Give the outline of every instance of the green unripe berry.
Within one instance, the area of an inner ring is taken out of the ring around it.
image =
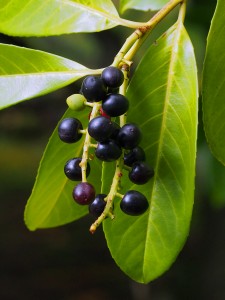
[[[70,96],[66,99],[66,101],[70,109],[77,111],[80,111],[84,109],[85,108],[85,104],[84,103],[86,100],[84,96],[80,94],[74,94]]]

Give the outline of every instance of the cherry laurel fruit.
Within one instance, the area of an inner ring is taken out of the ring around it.
[[[107,118],[102,116],[100,116],[93,118],[89,123],[88,128],[88,132],[91,137],[92,137],[97,141],[103,141],[108,140],[111,135],[113,132],[114,128],[113,124],[111,120]]]
[[[72,143],[76,142],[81,139],[82,135],[82,134],[78,131],[83,129],[83,127],[81,123],[78,119],[74,118],[66,118],[62,120],[58,127],[58,134],[60,139],[64,142],[68,143]]]
[[[76,202],[81,205],[88,205],[94,200],[95,196],[95,190],[93,186],[89,183],[85,182],[82,182],[75,186],[75,187],[73,190],[73,197]]]
[[[130,172],[129,173],[129,178],[133,183],[141,185],[146,183],[154,176],[154,172],[152,168],[145,162],[135,162],[132,166],[132,168]]]
[[[69,107],[71,109],[76,111],[80,111],[84,109],[85,108],[85,104],[84,103],[86,100],[84,96],[80,94],[74,94],[70,96],[66,99],[67,104]]]
[[[110,116],[113,117],[117,117],[124,114],[128,109],[129,107],[129,103],[126,97],[120,94],[109,94],[103,101],[102,106],[103,110]]]
[[[95,151],[96,157],[101,160],[104,161],[108,162],[116,160],[121,156],[122,152],[121,148],[118,145],[114,140],[108,140],[110,141],[103,142],[99,142]]]
[[[131,149],[136,147],[139,143],[141,139],[141,132],[138,126],[132,123],[126,123],[121,129],[118,135],[118,136],[117,140],[120,146],[126,149]]]
[[[123,81],[124,81],[124,77],[123,72],[119,69],[115,67],[111,66],[110,66],[106,68],[105,68],[102,73],[101,77],[105,85],[110,88],[117,88],[122,85]]]
[[[83,80],[81,88],[81,94],[90,102],[98,102],[104,99],[105,99],[107,93],[107,89],[104,84],[101,78],[97,76],[88,76]]]
[[[143,149],[140,147],[138,146],[134,148],[129,151],[130,152],[125,153],[124,158],[124,164],[131,167],[133,163],[137,162],[138,161],[145,161],[146,157],[145,158],[145,153]]]
[[[149,205],[147,200],[145,196],[139,192],[134,190],[130,190],[125,194],[120,203],[120,207],[123,212],[129,215],[133,216],[137,216],[142,214],[148,209]]]
[[[89,205],[89,213],[95,217],[97,218],[101,215],[104,210],[106,205],[106,201],[104,199],[108,195],[104,194],[97,194],[93,202]]]
[[[77,158],[73,158],[67,161],[64,167],[64,172],[68,179],[75,181],[81,181],[82,179],[82,173],[81,168],[79,165],[82,159],[78,157]],[[90,165],[91,164],[87,163],[86,174],[87,178],[89,176],[90,172]]]

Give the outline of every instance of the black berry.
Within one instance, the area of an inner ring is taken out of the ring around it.
[[[132,123],[128,123],[123,126],[118,134],[117,140],[121,147],[125,148],[126,149],[131,149],[136,147],[139,143],[141,139],[141,132],[138,126]]]
[[[101,77],[103,81],[106,86],[112,88],[116,88],[122,85],[123,81],[124,81],[124,77],[123,72],[119,69],[115,67],[111,66],[105,68],[102,73]]]
[[[104,194],[97,194],[93,202],[89,205],[89,209],[90,215],[91,213],[94,217],[98,218],[102,213],[103,212],[106,205],[106,201],[104,199],[108,195]]]
[[[79,165],[82,159],[78,157],[77,158],[73,158],[67,161],[64,167],[64,172],[67,177],[71,180],[76,181],[81,181],[82,179],[82,173],[81,168]],[[86,174],[87,178],[90,173],[90,165],[91,164],[87,163]]]
[[[95,196],[95,190],[93,186],[89,183],[85,182],[80,182],[73,190],[73,197],[76,202],[81,205],[88,205],[94,200]]]
[[[134,190],[131,190],[127,192],[122,199],[120,205],[121,210],[125,213],[132,216],[137,216],[142,214],[147,210],[149,205],[147,200],[145,196],[139,192]]]
[[[135,162],[132,166],[132,168],[130,172],[129,173],[129,178],[133,183],[138,184],[144,184],[148,182],[154,175],[154,170],[145,162]]]
[[[88,127],[88,131],[89,135],[95,139],[97,141],[103,141],[108,140],[111,135],[113,132],[114,128],[113,124],[111,120],[107,118],[102,116],[98,116],[90,121]]]
[[[145,153],[143,149],[140,147],[138,146],[134,148],[129,151],[130,152],[125,153],[124,158],[124,164],[128,166],[132,166],[133,164],[134,163],[138,161],[145,161]]]
[[[108,115],[112,117],[116,117],[122,115],[127,111],[129,107],[129,103],[128,99],[124,96],[120,94],[110,94],[103,100],[102,107],[103,109]]]
[[[101,160],[103,161],[107,161],[108,162],[116,160],[121,156],[122,152],[121,148],[118,145],[114,140],[108,140],[110,141],[103,142],[99,142],[95,151],[96,157]]]
[[[81,122],[78,119],[74,118],[66,118],[62,120],[58,127],[58,134],[60,139],[64,142],[69,143],[73,143],[81,139],[82,135],[82,134],[78,131],[83,129]]]
[[[107,89],[104,84],[101,78],[97,76],[88,76],[83,80],[81,88],[81,94],[90,102],[98,102],[104,99],[105,99],[107,93]]]

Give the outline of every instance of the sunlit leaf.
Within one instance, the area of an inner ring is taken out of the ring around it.
[[[162,8],[168,1],[169,0],[121,0],[120,3],[120,9],[122,13],[127,10],[129,9],[133,9],[145,11],[150,10],[158,10]]]
[[[95,72],[75,62],[59,56],[40,51],[4,44],[0,44],[0,109],[14,104],[20,101],[28,99],[42,95],[58,89],[67,85],[86,75]]]
[[[154,167],[155,175],[147,184],[141,186],[133,185],[129,182],[126,171],[123,172],[121,194],[133,188],[143,193],[149,200],[150,206],[149,210],[139,217],[128,216],[121,212],[118,198],[115,202],[115,220],[105,220],[103,224],[108,246],[113,257],[121,269],[136,281],[146,283],[158,277],[171,266],[184,244],[188,235],[193,205],[195,169],[197,122],[197,79],[196,64],[192,45],[183,25],[179,22],[172,27],[150,47],[137,69],[131,81],[127,95],[131,103],[127,121],[138,123],[143,133],[143,140],[141,144],[147,153],[147,161]]]
[[[225,57],[224,53],[225,41],[225,34],[224,17],[225,5],[224,1],[219,1],[212,22],[207,41],[206,55],[204,64],[202,92],[203,98],[203,115],[204,127],[208,143],[212,152],[221,163],[225,164],[225,138],[224,140],[225,132],[225,103],[224,99],[225,91]]]
[[[54,227],[71,222],[83,216],[88,213],[87,205],[86,207],[76,204],[72,197],[72,191],[77,182],[68,180],[64,173],[64,164],[70,159],[74,157],[80,157],[82,151],[83,137],[78,143],[72,144],[63,143],[58,136],[57,127],[56,129],[51,137],[43,156],[39,169],[35,184],[31,195],[28,201],[25,211],[25,223],[30,230],[34,230],[38,228]],[[96,192],[100,191],[100,183],[101,172],[100,164],[96,159],[90,163],[91,167],[91,172],[88,181],[94,185],[96,189]],[[87,109],[81,113],[75,113],[70,110],[69,109],[63,117],[64,118],[69,116],[78,118],[83,123],[84,129],[87,124],[89,111]]]
[[[42,36],[57,35],[76,32],[93,32],[108,29],[120,25],[124,25],[124,21],[119,16],[116,9],[110,0],[100,0],[96,1],[80,0],[50,0],[46,1],[40,0],[8,0],[1,4],[0,13],[0,32],[10,35],[21,36]]]

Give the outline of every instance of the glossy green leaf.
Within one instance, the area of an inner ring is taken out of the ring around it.
[[[67,161],[72,158],[81,156],[83,144],[83,137],[79,142],[72,144],[63,143],[58,136],[57,127],[51,137],[47,146],[40,164],[38,173],[32,193],[28,201],[25,211],[25,223],[30,230],[34,230],[38,228],[42,228],[53,227],[68,223],[78,219],[88,213],[87,206],[81,206],[75,203],[72,197],[72,191],[77,182],[68,180],[64,173],[64,166]],[[91,168],[91,172],[87,180],[94,185],[97,191],[100,191],[100,180],[101,172],[100,163],[96,160],[90,162]],[[69,116],[78,118],[82,123],[84,127],[87,126],[89,111],[85,109],[82,113],[75,113],[70,110],[69,109],[63,117],[64,118]]]
[[[142,192],[149,199],[150,209],[142,215],[137,217],[129,216],[120,211],[119,199],[115,199],[115,217],[113,221],[108,219],[104,221],[104,229],[109,249],[113,257],[121,269],[136,281],[146,283],[158,277],[171,266],[184,244],[188,235],[193,206],[196,150],[197,120],[197,77],[196,64],[192,45],[182,23],[176,23],[150,47],[137,69],[130,83],[127,95],[131,103],[127,121],[138,123],[143,133],[142,147],[145,149],[148,163],[154,167],[155,175],[147,184],[140,186],[130,184],[125,170],[122,179],[122,193],[132,189]]]
[[[158,10],[162,8],[167,2],[168,4],[168,0],[121,0],[120,3],[120,10],[122,13],[127,10],[129,9],[133,9],[145,11],[152,10]]]
[[[46,1],[40,0],[5,0],[0,9],[0,32],[10,35],[19,36],[43,36],[58,35],[67,33],[84,32],[93,32],[112,28],[124,22],[119,17],[116,9],[110,0],[100,0],[96,1],[80,0],[50,0]]]
[[[203,115],[204,127],[207,140],[213,154],[221,163],[225,164],[225,138],[224,140],[225,132],[225,103],[224,99],[225,91],[225,57],[224,53],[225,43],[225,34],[224,17],[225,5],[224,1],[218,1],[217,7],[212,22],[207,41],[206,55],[204,65],[202,90],[203,100]]]
[[[18,102],[42,95],[51,92],[67,85],[86,75],[95,72],[75,62],[59,56],[36,50],[4,44],[0,44],[0,109],[14,104]]]

